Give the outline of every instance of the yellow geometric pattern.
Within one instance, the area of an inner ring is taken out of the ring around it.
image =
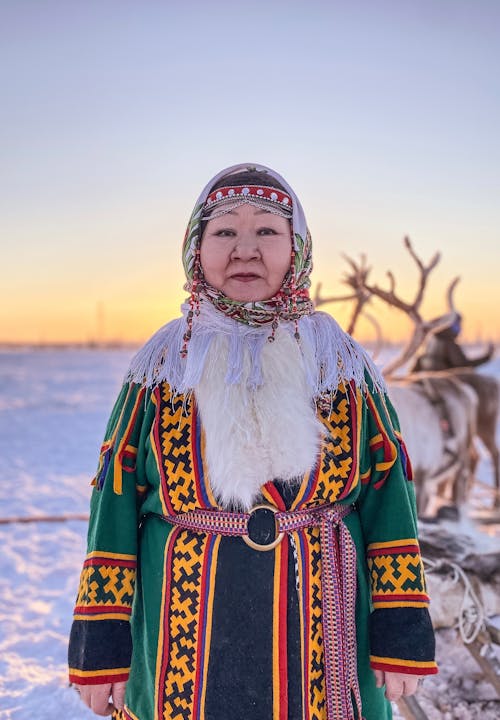
[[[332,406],[319,411],[319,417],[326,430],[326,435],[323,441],[317,484],[314,495],[314,504],[325,502],[332,503],[339,499],[350,480],[350,490],[356,486],[358,480],[357,471],[359,439],[358,418],[359,398],[348,397],[346,388],[341,386],[332,402]],[[354,442],[358,446],[353,449]]]
[[[414,538],[386,543],[374,543],[368,546],[367,553],[367,562],[371,581],[373,608],[402,607],[422,607],[428,604],[423,566],[418,545]]]
[[[136,575],[135,562],[135,556],[111,557],[106,557],[109,553],[100,554],[93,552],[87,558],[82,569],[75,609],[75,619],[95,620],[104,619],[129,619],[133,598]],[[109,608],[114,608],[116,613],[110,613]],[[107,611],[99,614],[99,609]]]
[[[195,681],[198,664],[204,661],[197,654],[200,629],[201,589],[201,578],[205,562],[204,557],[211,535],[181,531],[176,539],[173,551],[171,567],[171,595],[169,605],[169,638],[167,666],[163,691],[163,717],[169,720],[191,720],[194,711],[195,693]]]
[[[421,582],[423,576],[422,569],[422,564],[420,558],[413,555],[399,555],[395,556],[389,556],[369,558],[368,561],[369,570],[373,581],[373,589],[376,594],[414,593],[416,584]]]
[[[136,572],[135,569],[106,566],[91,566],[83,569],[76,605],[81,606],[110,605],[131,606],[131,599],[133,595]]]
[[[158,450],[159,460],[165,476],[168,480],[168,488],[162,486],[163,493],[168,496],[172,508],[175,513],[184,513],[200,507],[206,507],[206,503],[198,494],[195,478],[193,438],[193,426],[194,404],[191,398],[180,395],[173,397],[167,383],[162,383],[160,390],[160,438],[161,446]]]

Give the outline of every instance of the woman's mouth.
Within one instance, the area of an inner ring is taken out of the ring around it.
[[[239,273],[232,275],[231,278],[232,279],[243,282],[249,282],[253,280],[259,279],[259,275],[252,273]]]

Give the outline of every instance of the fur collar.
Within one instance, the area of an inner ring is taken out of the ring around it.
[[[218,501],[226,508],[249,510],[259,496],[261,486],[275,478],[291,481],[302,476],[315,465],[320,448],[324,428],[316,416],[315,403],[307,385],[304,358],[295,339],[283,329],[277,328],[275,342],[263,345],[261,357],[262,382],[254,389],[248,381],[253,369],[249,351],[244,352],[239,382],[227,386],[226,369],[230,350],[228,339],[222,336],[215,338],[208,351],[202,377],[194,390],[205,435],[205,450],[210,484]]]

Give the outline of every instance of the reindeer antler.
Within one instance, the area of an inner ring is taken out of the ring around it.
[[[380,298],[390,305],[396,307],[404,312],[412,319],[414,327],[411,337],[398,356],[384,368],[384,374],[389,375],[409,361],[414,356],[429,334],[438,332],[448,326],[453,320],[456,314],[453,303],[453,292],[460,278],[455,278],[450,284],[447,291],[448,303],[450,310],[450,314],[427,321],[423,319],[420,313],[420,309],[429,276],[440,260],[441,256],[437,251],[427,265],[423,263],[414,250],[409,237],[405,236],[404,245],[415,262],[419,270],[419,285],[413,302],[407,302],[396,295],[396,285],[394,275],[390,270],[387,274],[390,284],[389,290],[383,290],[376,285],[372,286],[366,284],[366,288],[371,294]]]
[[[315,307],[326,304],[336,302],[346,301],[354,299],[357,297],[356,293],[348,295],[340,296],[321,297],[322,282],[317,282],[315,294],[313,300]]]
[[[459,314],[458,313],[455,307],[453,297],[454,291],[456,287],[460,280],[460,276],[456,276],[453,280],[448,288],[447,295],[448,306],[451,313]]]
[[[396,294],[396,282],[392,270],[386,273],[389,280],[389,289],[385,290],[376,285],[369,285],[365,282],[365,287],[371,294],[376,296],[383,300],[388,304],[401,310],[407,314],[418,323],[424,323],[420,313],[420,306],[422,302],[429,275],[440,261],[440,252],[436,253],[426,266],[416,254],[413,248],[409,237],[405,236],[403,243],[420,270],[420,280],[416,295],[412,302],[406,302]]]
[[[459,280],[458,276],[451,282],[447,290],[449,314],[427,321],[423,319],[420,309],[430,275],[441,259],[441,254],[437,251],[426,265],[416,253],[409,237],[405,236],[403,242],[405,247],[417,266],[419,273],[419,283],[414,299],[410,302],[397,295],[395,275],[390,269],[386,274],[389,282],[389,288],[383,288],[376,284],[369,284],[368,277],[371,269],[366,262],[366,256],[362,255],[359,262],[346,255],[342,255],[352,270],[343,276],[342,283],[349,286],[353,291],[350,295],[321,297],[322,283],[318,283],[315,296],[315,306],[333,302],[356,300],[347,332],[352,334],[357,321],[361,314],[365,315],[369,321],[375,320],[364,311],[364,306],[373,297],[377,297],[389,305],[397,308],[409,316],[413,323],[413,332],[410,338],[397,357],[384,368],[384,374],[389,375],[405,364],[414,356],[429,334],[440,331],[451,324],[456,316],[453,298],[453,293]]]
[[[363,311],[364,306],[370,299],[370,294],[366,289],[366,281],[371,268],[366,265],[366,257],[363,253],[359,264],[346,255],[342,255],[346,261],[351,266],[352,274],[346,273],[341,281],[344,285],[347,285],[352,288],[354,292],[348,295],[324,297],[321,297],[321,293],[322,283],[317,283],[316,291],[314,301],[316,307],[325,304],[334,302],[354,300],[356,301],[347,330],[348,334],[353,334],[355,326],[360,315],[365,313]]]

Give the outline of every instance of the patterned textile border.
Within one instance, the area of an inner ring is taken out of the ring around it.
[[[88,554],[83,566],[74,614],[74,620],[98,620],[107,619],[129,620],[131,612],[136,574],[136,556],[94,551]]]
[[[367,549],[367,560],[372,588],[372,600],[374,608],[403,607],[428,607],[429,599],[426,592],[424,571],[420,555],[418,542],[413,539],[403,539],[398,541],[375,543],[370,544]]]
[[[161,626],[159,638],[155,687],[160,689],[155,705],[155,720],[197,720],[204,717],[204,707],[215,582],[215,573],[220,536],[196,534],[175,527],[168,537],[165,554],[165,568]]]

